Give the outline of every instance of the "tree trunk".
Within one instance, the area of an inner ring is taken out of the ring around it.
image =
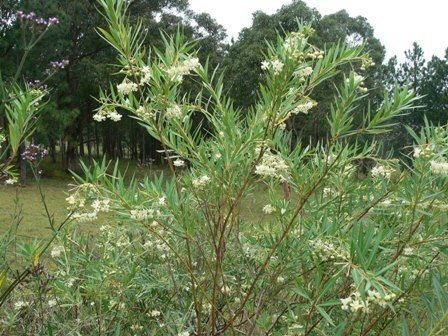
[[[76,167],[76,147],[71,140],[67,142],[66,156],[66,160],[65,169],[68,171],[74,171]]]
[[[49,141],[49,150],[52,163],[56,163],[56,147],[55,140],[51,137]]]

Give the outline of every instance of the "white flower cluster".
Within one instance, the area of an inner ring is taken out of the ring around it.
[[[12,177],[10,178],[6,180],[5,179],[5,184],[8,185],[13,185],[17,183],[18,181],[18,179],[16,177]]]
[[[283,44],[283,47],[288,55],[293,58],[295,59],[299,59],[302,55],[301,48],[302,47],[306,44],[306,39],[305,41],[306,36],[303,33],[299,32],[292,32],[285,40]]]
[[[129,94],[138,90],[138,85],[135,83],[126,78],[125,78],[122,83],[118,84],[117,87],[118,92],[124,95],[129,95]]]
[[[283,181],[288,176],[289,168],[284,159],[279,155],[274,154],[269,150],[264,153],[261,163],[257,165],[255,169],[255,173],[263,177],[267,177],[278,178]]]
[[[372,167],[371,174],[372,178],[376,179],[379,178],[383,178],[390,179],[391,176],[394,171],[392,168],[379,164],[377,164],[373,169]]]
[[[354,73],[354,79],[355,83],[363,83],[363,82],[365,78],[363,76],[356,73]]]
[[[149,240],[144,243],[143,246],[146,249],[153,249],[162,260],[166,259],[172,255],[172,252],[170,248],[167,244],[166,242],[161,239],[157,238],[153,238],[152,240]],[[164,235],[164,231],[160,232],[160,235]]]
[[[154,209],[134,209],[130,211],[130,215],[132,219],[140,221],[142,221],[154,218],[154,216],[155,212]]]
[[[168,107],[166,111],[165,116],[170,119],[173,118],[181,118],[182,116],[182,110],[180,106],[176,104],[175,104],[170,107]]]
[[[309,52],[308,55],[311,59],[322,59],[324,55],[324,52],[320,50],[316,49],[312,52]]]
[[[308,114],[309,110],[313,108],[318,103],[310,99],[306,99],[306,100],[300,102],[291,112],[293,114],[297,114],[301,113]]]
[[[375,64],[371,58],[369,57],[365,57],[367,58],[363,58],[361,68],[361,70],[365,70],[370,67],[374,66]]]
[[[271,214],[275,212],[276,212],[276,208],[270,204],[268,204],[264,206],[263,209],[262,208],[264,214]]]
[[[148,122],[152,120],[154,118],[155,114],[149,109],[143,106],[140,106],[136,109],[135,114],[139,117],[143,120],[143,121]]]
[[[143,85],[148,84],[151,78],[151,70],[149,66],[143,66],[141,70],[141,72],[142,76],[140,81],[140,85]]]
[[[95,199],[91,205],[92,210],[89,212],[87,209],[83,212],[75,211],[71,217],[79,222],[90,222],[95,221],[98,217],[98,212],[108,212],[110,209],[110,199]],[[66,200],[69,205],[67,209],[72,211],[77,210],[81,208],[85,208],[87,200],[81,195],[84,191],[87,195],[87,197],[91,197],[95,192],[95,191],[90,184],[85,184],[80,187],[77,191],[66,198]]]
[[[367,92],[368,90],[367,88],[363,86],[363,85],[365,78],[363,76],[356,73],[354,73],[354,83],[357,85],[359,85],[359,90],[363,92]],[[350,81],[350,78],[347,78],[347,83],[351,82]]]
[[[97,218],[98,213],[94,211],[93,212],[79,213],[74,213],[72,216],[73,219],[77,221],[82,223],[87,222],[92,222],[98,219]]]
[[[121,120],[122,119],[122,115],[118,113],[115,109],[105,109],[101,108],[103,109],[99,109],[97,113],[94,114],[93,119],[98,122],[101,122],[107,120],[105,119],[109,119],[115,122],[117,122]]]
[[[56,246],[52,249],[51,254],[51,255],[53,258],[57,258],[60,257],[61,253],[64,252],[64,247],[62,246]]]
[[[348,260],[350,257],[349,252],[343,248],[338,246],[331,242],[325,241],[321,239],[315,239],[309,241],[310,245],[312,248],[312,254],[317,257],[324,261],[328,261],[338,259]]]
[[[386,307],[388,303],[396,298],[396,294],[393,293],[382,296],[376,289],[366,291],[368,296],[364,299],[362,298],[360,293],[356,291],[346,298],[340,299],[342,304],[341,309],[355,313],[359,311],[366,313],[370,312],[370,304],[375,304],[381,307]]]
[[[66,202],[70,205],[69,209],[71,208],[80,207],[84,207],[85,205],[85,199],[78,194],[79,193],[74,193],[66,198]]]
[[[135,325],[131,325],[130,329],[134,332],[139,332],[143,330],[143,326],[142,326],[138,324],[133,324]]]
[[[295,71],[293,75],[296,77],[297,77],[302,81],[304,81],[306,77],[310,76],[313,72],[313,70],[311,67],[307,66],[307,67],[299,69],[300,70]]]
[[[108,199],[100,200],[96,199],[92,204],[92,208],[93,208],[95,212],[108,212],[110,209],[110,200]]]
[[[14,308],[17,310],[21,310],[21,309],[26,307],[30,305],[29,304],[28,302],[23,301],[19,300],[21,301],[16,301],[14,304]]]
[[[194,179],[193,179],[192,183],[194,187],[199,188],[201,188],[205,186],[210,183],[211,180],[209,176],[205,175],[202,176],[198,178]]]
[[[432,145],[426,145],[422,146],[418,146],[414,148],[414,150],[413,154],[414,158],[418,158],[422,157],[423,158],[427,158],[431,157],[434,153],[434,146]]]
[[[153,310],[148,313],[146,314],[149,316],[155,318],[160,316],[161,314],[161,312],[157,310]]]
[[[268,60],[263,61],[261,66],[262,70],[272,70],[276,76],[282,72],[284,65],[280,60],[276,59],[270,61]]]
[[[184,167],[185,165],[185,161],[179,158],[173,161],[173,165],[176,167]]]
[[[196,58],[190,57],[176,65],[174,65],[166,70],[167,73],[171,80],[177,82],[182,82],[184,76],[188,75],[193,71],[197,69],[201,66],[198,58]]]
[[[328,197],[330,197],[332,193],[332,189],[328,187],[325,187],[323,190],[323,196],[327,198]]]
[[[431,161],[430,164],[430,169],[432,173],[443,175],[448,175],[448,162],[441,162]]]

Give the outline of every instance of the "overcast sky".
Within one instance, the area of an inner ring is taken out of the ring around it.
[[[427,60],[433,55],[444,56],[445,50],[448,46],[448,0],[318,0],[304,0],[308,5],[315,8],[324,15],[336,12],[341,9],[346,9],[351,16],[361,15],[366,17],[375,30],[375,34],[387,48],[387,58],[396,55],[403,60],[405,50],[409,48],[414,40],[423,47]],[[284,4],[292,3],[292,0],[190,0],[192,9],[198,12],[208,12],[221,24],[226,28],[229,35],[236,38],[240,29],[251,25],[252,13],[258,9],[270,14],[274,13]]]

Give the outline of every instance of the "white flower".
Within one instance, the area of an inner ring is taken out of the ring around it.
[[[264,70],[268,70],[270,66],[270,62],[265,60],[265,61],[262,62],[261,69]]]
[[[268,204],[263,207],[263,213],[267,214],[271,214],[275,212],[276,210],[277,209],[270,204]]]
[[[179,105],[174,105],[168,108],[167,109],[166,114],[165,114],[167,118],[178,118],[182,117],[182,111]]]
[[[363,82],[365,78],[362,76],[356,73],[354,75],[354,79],[356,83],[361,83]]]
[[[110,112],[108,116],[112,121],[117,122],[121,120],[122,116],[122,115],[115,111],[111,111],[113,112]]]
[[[306,67],[302,69],[300,69],[294,72],[294,75],[300,78],[304,78],[309,76],[313,73],[313,69],[310,67]]]
[[[181,167],[185,166],[185,161],[184,161],[181,159],[176,159],[173,163],[174,166],[177,167]]]
[[[103,232],[111,229],[112,228],[108,225],[103,225],[100,227],[100,231]]]
[[[152,209],[136,209],[130,211],[130,215],[132,219],[139,220],[139,221],[148,219],[153,218],[154,214],[154,210]]]
[[[308,114],[309,110],[313,108],[313,107],[317,105],[317,103],[309,99],[297,105],[291,112],[293,114],[297,114],[301,113]]]
[[[416,158],[424,157],[427,158],[431,156],[434,152],[435,146],[432,144],[428,145],[419,146],[415,147],[414,150],[413,156]]]
[[[151,76],[151,70],[149,66],[144,66],[141,70],[143,76],[142,77],[140,83],[140,85],[148,84],[150,80]]]
[[[96,113],[95,115],[94,113],[93,119],[98,122],[101,122],[106,120],[106,116],[105,115],[100,113]]]
[[[51,252],[51,256],[54,258],[56,258],[60,257],[61,254],[64,250],[63,246],[55,246]]]
[[[342,246],[337,245],[333,242],[320,239],[316,239],[314,240],[310,240],[310,245],[312,248],[312,254],[317,257],[324,261],[328,261],[337,259],[348,260],[349,258],[349,252]]]
[[[156,310],[152,310],[150,313],[150,316],[153,317],[157,317],[161,315],[160,311]]]
[[[183,62],[183,65],[191,71],[196,69],[200,67],[200,63],[198,58],[189,58]]]
[[[8,185],[13,185],[17,183],[18,181],[18,179],[14,177],[15,178],[10,178],[5,181],[5,184]]]
[[[284,66],[284,65],[281,61],[277,60],[275,60],[271,62],[271,64],[275,74],[279,74],[282,70]]]
[[[178,336],[188,336],[191,334],[187,331],[183,331],[183,332],[178,333]]]
[[[176,82],[182,82],[183,78],[183,76],[190,74],[190,72],[195,70],[200,67],[200,63],[198,58],[189,58],[185,60],[176,65],[174,65],[166,70],[166,71],[168,75],[171,79],[172,80]]]
[[[433,173],[438,174],[444,175],[448,175],[448,162],[441,162],[431,161],[430,164],[430,169]]]
[[[19,300],[21,301],[16,301],[14,304],[14,308],[17,310],[19,310],[23,308],[28,306],[29,304],[26,302]]]
[[[372,167],[371,174],[373,178],[376,178],[383,177],[387,179],[390,179],[391,175],[394,171],[394,170],[388,167],[378,164],[373,168]]]
[[[73,287],[75,280],[74,278],[69,278],[71,279],[68,279],[66,284],[68,285],[66,286],[70,288]]]
[[[326,186],[323,190],[323,193],[324,197],[328,197],[331,196],[332,191],[331,188],[327,187]]]
[[[138,90],[138,85],[129,80],[130,79],[125,78],[122,83],[117,85],[117,88],[118,92],[124,94],[122,95],[127,95]]]
[[[261,66],[262,70],[265,70],[272,69],[275,75],[278,75],[283,69],[284,65],[280,60],[276,59],[275,60],[269,61],[266,60],[262,62]]]
[[[192,182],[193,186],[200,188],[203,187],[208,184],[211,180],[207,175],[204,175],[198,178],[193,180]]]
[[[110,209],[110,201],[109,199],[105,199],[103,200],[95,200],[92,204],[92,208],[96,211],[94,212],[99,212],[103,211],[104,212],[108,212]]]
[[[91,222],[96,220],[97,218],[97,214],[99,214],[95,211],[88,213],[74,213],[71,217],[79,222]]]
[[[147,122],[148,122],[155,117],[155,114],[148,109],[143,106],[139,106],[136,110],[135,112],[137,116],[138,116],[143,120]]]
[[[143,326],[139,325],[132,325],[131,328],[132,331],[137,332],[143,330]]]
[[[350,304],[352,300],[351,297],[346,298],[340,299],[340,300],[342,304],[341,309],[347,311],[349,310],[349,304]]]
[[[413,253],[413,248],[409,247],[405,247],[407,248],[404,248],[403,253],[405,256],[411,256]]]
[[[54,307],[57,303],[58,302],[54,299],[52,299],[48,301],[49,308],[50,307]]]
[[[166,205],[166,197],[164,196],[158,199],[160,200],[158,201],[159,205],[163,206]]]
[[[289,167],[288,166],[281,156],[272,154],[270,151],[266,151],[263,156],[261,163],[256,166],[255,173],[263,177],[267,177],[278,178],[284,180],[288,172]]]
[[[93,119],[98,122],[100,122],[104,121],[108,118],[115,122],[121,121],[122,115],[117,112],[116,110],[112,110],[100,108],[96,114],[94,114]]]

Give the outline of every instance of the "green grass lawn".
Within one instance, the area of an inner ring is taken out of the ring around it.
[[[28,173],[28,183],[24,186],[12,186],[0,185],[0,234],[4,233],[10,228],[13,221],[13,215],[15,211],[19,210],[22,219],[18,228],[18,235],[24,238],[45,238],[51,235],[48,219],[45,213],[45,209],[36,182],[32,179],[31,172]],[[70,184],[74,182],[70,174],[60,170],[60,162],[52,163],[48,157],[41,163],[41,168],[43,172],[41,183],[42,189],[45,196],[45,200],[50,213],[54,217],[56,225],[65,219],[67,212],[67,204],[65,200],[70,189]],[[126,172],[128,177],[134,175],[139,179],[162,170],[156,166],[148,167],[139,167],[135,162],[123,160],[119,162],[119,168],[122,173]],[[106,222],[109,220],[104,214],[96,222],[78,224],[81,232],[93,233]],[[89,159],[85,162],[89,165]],[[79,170],[77,173],[82,174]]]
[[[11,226],[13,214],[15,210],[20,209],[22,218],[17,232],[20,237],[33,239],[36,238],[45,238],[51,236],[51,231],[38,188],[37,183],[30,178],[26,186],[12,186],[0,185],[0,234],[6,232]],[[70,184],[74,182],[70,175],[59,170],[49,162],[44,162],[43,169],[44,173],[41,182],[42,189],[45,196],[45,200],[50,213],[54,217],[56,225],[65,219],[67,212],[67,204],[65,200],[70,189]],[[262,186],[258,186],[245,200],[241,210],[245,219],[249,222],[258,222],[264,218],[261,210],[266,201]],[[121,172],[128,171],[128,176],[135,175],[138,179],[160,173],[162,169],[156,167],[146,168],[138,167],[135,163],[123,161],[119,166]],[[94,233],[104,224],[108,223],[113,219],[104,214],[99,217],[97,221],[91,223],[71,224],[72,225],[78,225],[78,229],[82,232],[89,234]]]
[[[14,211],[20,209],[22,219],[18,228],[18,234],[25,238],[40,238],[50,236],[51,232],[43,204],[37,186],[35,182],[31,182],[24,186],[0,186],[0,233],[4,233],[11,225]],[[45,199],[50,212],[54,216],[56,224],[60,222],[65,218],[67,213],[65,200],[67,191],[69,190],[69,180],[51,179],[42,179],[42,188],[45,195]]]

